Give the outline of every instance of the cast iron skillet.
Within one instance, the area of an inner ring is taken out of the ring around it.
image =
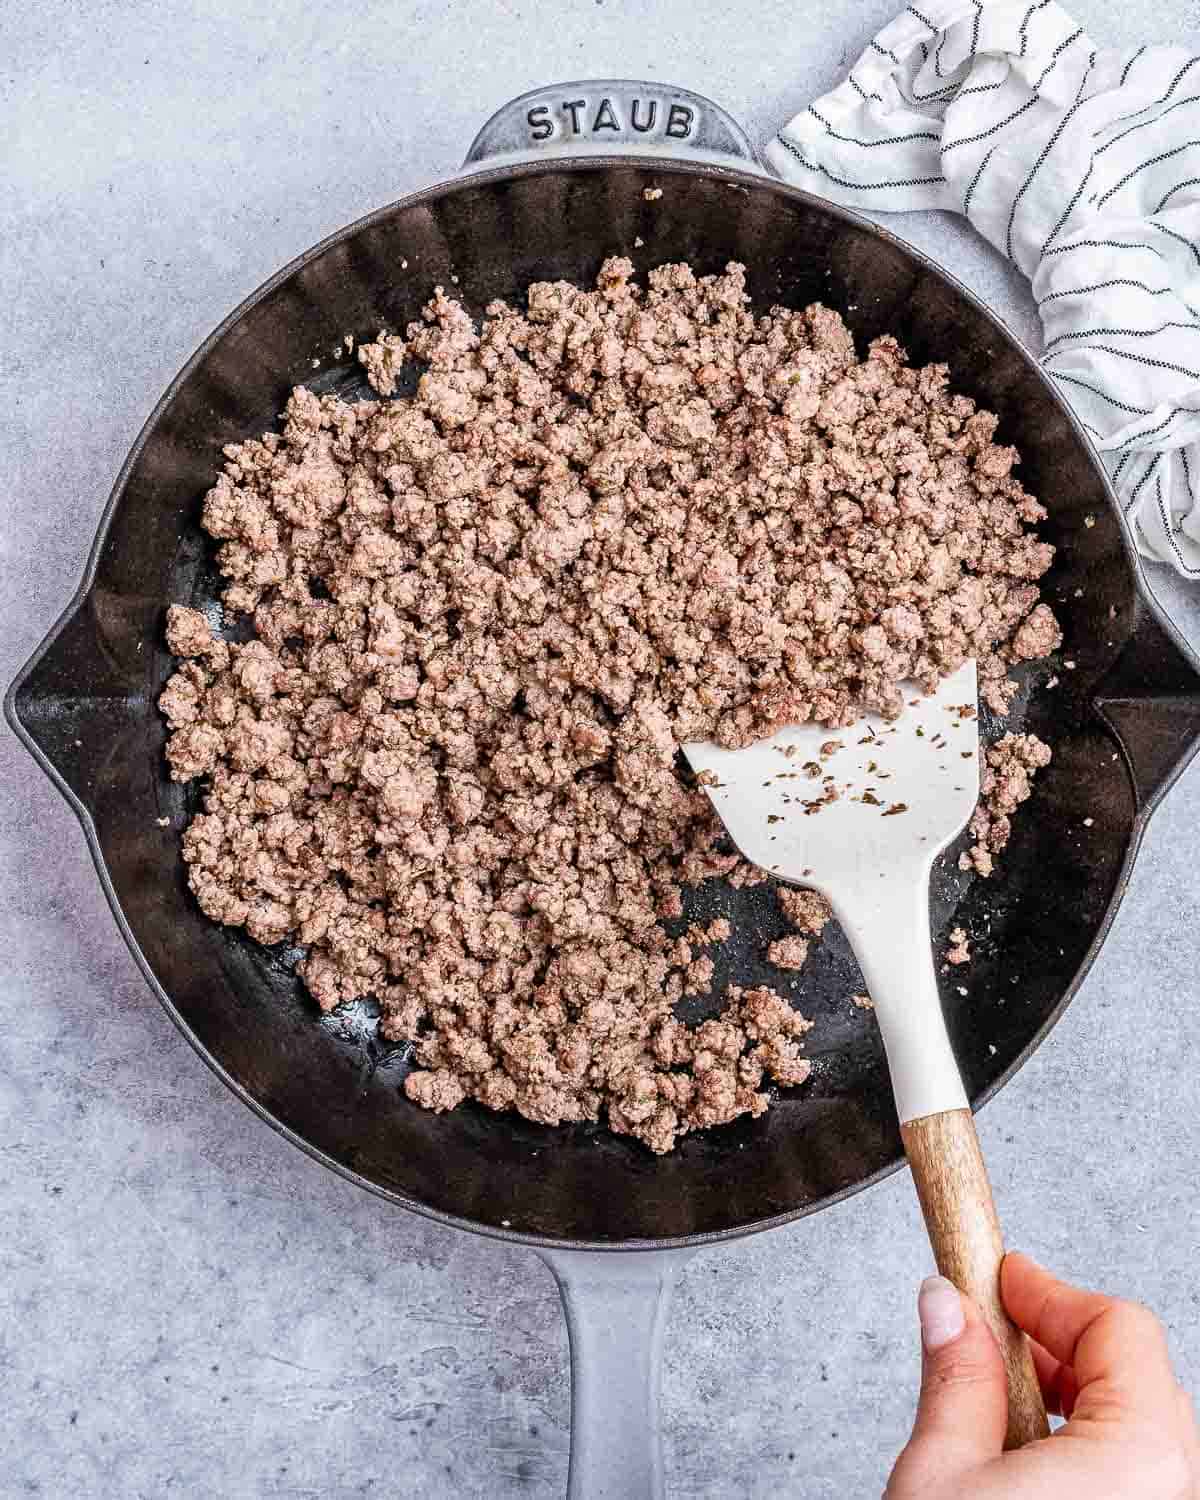
[[[207,339],[156,406],[117,479],[79,592],[7,694],[7,718],[79,816],[120,929],[161,1003],[206,1062],[261,1116],[318,1160],[394,1202],[444,1222],[548,1249],[690,1247],[782,1223],[830,1204],[895,1168],[903,1156],[881,1047],[871,1016],[847,1002],[860,983],[847,946],[835,936],[816,950],[802,981],[815,1076],[760,1118],[692,1136],[664,1160],[593,1127],[547,1128],[469,1104],[439,1117],[412,1106],[400,1091],[409,1050],[378,1041],[368,1002],[323,1019],[293,976],[288,948],[266,949],[203,918],[187,890],[178,841],[197,794],[166,779],[156,698],[173,665],[162,639],[168,602],[212,605],[218,584],[198,515],[226,444],[272,426],[293,383],[360,393],[357,368],[328,361],[346,331],[364,337],[413,319],[435,283],[444,283],[477,312],[496,296],[517,302],[534,278],[589,283],[606,254],[633,253],[640,268],[683,259],[705,273],[742,260],[757,307],[825,301],[843,312],[859,343],[894,332],[916,362],[948,361],[954,385],[1000,415],[1000,438],[1021,449],[1021,478],[1051,511],[1044,533],[1059,549],[1045,588],[1066,628],[1063,653],[1030,673],[1009,726],[1039,732],[1055,750],[992,881],[960,875],[952,850],[934,880],[934,936],[957,922],[971,933],[974,962],[943,989],[951,1036],[975,1103],[994,1093],[1043,1039],[1080,983],[1111,923],[1149,814],[1198,745],[1200,673],[1190,652],[1139,585],[1139,569],[1106,481],[1084,435],[1032,359],[977,300],[932,263],[860,219],[750,170],[666,157],[669,100],[663,98],[656,155],[573,154],[557,123],[548,160],[507,164],[412,195],[335,234],[273,277]],[[711,884],[693,898],[689,916],[730,912],[739,935],[717,982],[770,980],[757,955],[782,928],[770,886],[738,893]],[[736,154],[745,138],[718,109],[684,91],[664,91],[692,111],[690,146]],[[526,98],[494,118],[470,159],[527,144],[540,105]],[[554,122],[556,101],[626,99],[633,86],[603,84],[545,92]],[[645,1341],[633,1362],[650,1400],[658,1315],[643,1307]],[[573,1327],[577,1367],[592,1336]],[[555,1271],[569,1279],[573,1262],[556,1257]]]

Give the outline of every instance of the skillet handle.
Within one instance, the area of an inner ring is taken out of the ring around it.
[[[1005,1448],[1016,1448],[1050,1435],[1045,1406],[1027,1338],[1009,1319],[1001,1301],[999,1276],[1004,1250],[998,1217],[971,1110],[957,1109],[906,1121],[901,1130],[938,1270],[977,1304],[1000,1344],[1007,1374],[1009,1409]]]
[[[674,1278],[695,1252],[689,1249],[627,1252],[538,1250],[557,1281],[567,1319],[571,1358],[572,1410],[568,1500],[664,1500],[664,1483],[661,1444],[660,1386],[662,1341]]]
[[[659,82],[603,79],[566,82],[530,91],[500,107],[480,129],[465,158],[464,171],[504,162],[583,154],[672,156],[711,161],[714,165],[761,171],[748,136],[726,111],[701,94]]]

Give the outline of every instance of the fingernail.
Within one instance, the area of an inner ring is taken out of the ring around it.
[[[922,1284],[918,1298],[918,1310],[923,1342],[927,1350],[934,1351],[958,1337],[964,1331],[965,1319],[961,1296],[953,1284],[943,1276],[928,1277]]]

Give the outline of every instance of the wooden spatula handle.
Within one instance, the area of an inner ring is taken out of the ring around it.
[[[1047,1416],[1028,1341],[1009,1319],[1001,1303],[999,1273],[1004,1251],[1000,1226],[971,1111],[960,1108],[911,1120],[901,1129],[938,1270],[979,1306],[1000,1343],[1008,1375],[1009,1417],[1005,1446],[1011,1449],[1049,1435]]]

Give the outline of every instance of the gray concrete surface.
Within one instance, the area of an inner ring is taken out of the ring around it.
[[[0,1493],[100,1497],[557,1497],[565,1485],[568,1409],[566,1343],[552,1282],[536,1258],[403,1215],[317,1167],[230,1099],[156,1007],[117,936],[72,817],[6,731],[0,738],[0,1259]],[[38,0],[0,18],[0,415],[1,679],[8,680],[72,592],[113,475],[158,392],[214,322],[281,263],[344,222],[453,168],[482,118],[509,94],[570,76],[639,73],[692,86],[726,103],[758,139],[831,83],[897,1],[639,5],[630,0],[363,1],[313,7],[294,0],[197,0],[173,6],[118,0]],[[1200,1153],[1197,875],[1200,765],[1159,813],[1113,936],[1067,1020],[980,1122],[1011,1239],[1065,1272],[1148,1299],[1164,1314],[1185,1379],[1200,1379],[1195,1162]],[[929,1260],[906,1176],[803,1224],[699,1257],[684,1275],[670,1325],[664,1393],[672,1496],[837,1498],[877,1494],[909,1421],[918,1367],[912,1293]],[[1030,336],[1033,312],[1023,284],[964,228],[929,215],[891,224],[941,258]],[[1194,0],[1080,0],[1073,8],[1099,41],[1122,44],[1197,33]],[[1200,643],[1200,597],[1159,578]]]

